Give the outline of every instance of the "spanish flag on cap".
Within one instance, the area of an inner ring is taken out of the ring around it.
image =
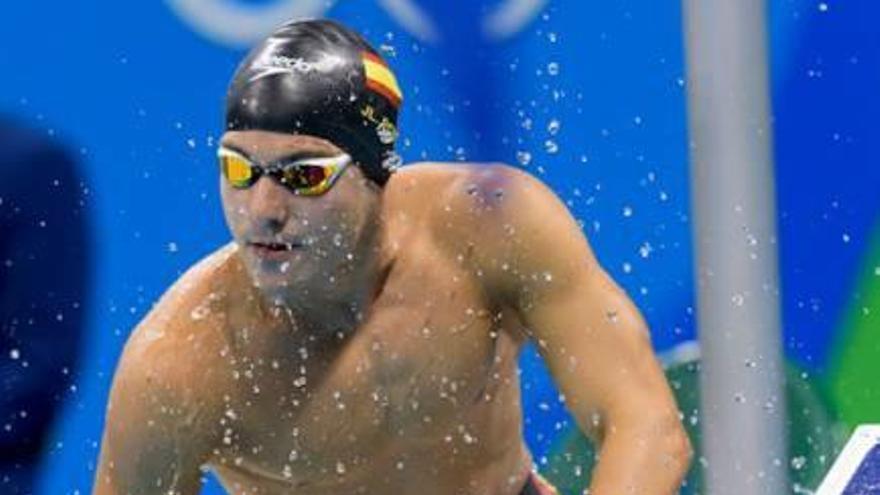
[[[397,109],[403,100],[403,96],[396,79],[393,73],[384,61],[376,55],[365,50],[362,54],[362,59],[365,70],[366,86],[373,91],[383,96]]]

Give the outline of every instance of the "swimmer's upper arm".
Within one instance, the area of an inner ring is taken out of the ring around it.
[[[205,412],[194,396],[194,389],[203,385],[191,382],[192,374],[180,366],[184,361],[178,352],[180,342],[173,342],[173,320],[163,316],[162,307],[156,307],[137,328],[127,343],[113,380],[94,491],[95,495],[126,495],[153,494],[196,495],[201,487],[201,465],[206,461],[210,448],[209,439],[199,428],[199,421]]]
[[[539,180],[522,171],[504,166],[492,166],[469,186],[474,216],[472,257],[488,291],[517,310],[529,336],[538,344],[538,349],[582,430],[594,437],[601,437],[609,419],[613,423],[661,421],[670,423],[671,430],[676,430],[678,411],[667,382],[652,350],[647,326],[633,303],[600,266],[578,224],[558,197]]]

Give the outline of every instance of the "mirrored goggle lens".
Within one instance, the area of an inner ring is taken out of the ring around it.
[[[248,187],[254,182],[256,174],[256,170],[245,158],[231,154],[222,154],[220,158],[221,169],[224,176],[230,183],[233,187],[240,188]]]
[[[329,166],[311,165],[297,165],[284,168],[278,171],[281,182],[289,187],[304,191],[319,188],[326,182],[332,173],[333,168]]]

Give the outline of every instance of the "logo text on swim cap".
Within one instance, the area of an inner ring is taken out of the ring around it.
[[[344,64],[345,60],[339,56],[324,54],[316,60],[309,61],[301,57],[292,57],[276,54],[270,54],[254,62],[253,67],[257,72],[248,80],[251,82],[271,75],[280,74],[308,74],[314,72],[329,72]]]

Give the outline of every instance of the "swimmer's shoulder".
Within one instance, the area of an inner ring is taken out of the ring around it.
[[[420,225],[420,232],[431,239],[431,244],[451,260],[466,263],[481,280],[489,292],[506,298],[520,281],[506,267],[523,267],[528,254],[535,252],[530,246],[555,246],[557,238],[562,243],[576,236],[585,241],[580,228],[565,208],[564,204],[548,185],[527,171],[501,163],[430,164],[413,172],[427,176],[434,182],[420,199],[428,211]]]
[[[474,221],[474,214],[486,213],[503,198],[507,191],[516,188],[517,184],[538,180],[524,170],[499,162],[478,163],[474,162],[417,162],[402,167],[392,176],[386,186],[385,199],[396,209],[403,211],[421,211],[436,219],[437,217],[448,218],[450,213],[465,213]]]
[[[203,322],[207,324],[216,323],[214,316],[223,316],[210,310],[216,304],[228,298],[228,293],[236,288],[243,275],[243,266],[238,255],[238,246],[234,242],[230,242],[204,257],[188,269],[170,286],[153,307],[145,319],[164,325],[178,325],[189,326],[193,323]]]
[[[235,244],[230,243],[208,255],[184,272],[163,295],[135,328],[127,341],[120,366],[148,367],[169,381],[168,385],[189,386],[209,379],[213,363],[226,344],[224,326],[224,308],[230,290],[241,267]]]
[[[523,190],[536,186],[546,189],[542,182],[527,171],[499,162],[482,163],[464,162],[423,162],[402,167],[387,184],[393,186],[388,192],[388,197],[394,198],[397,210],[423,210],[428,227],[442,238],[464,239],[480,234],[487,225],[494,225],[515,214],[518,208],[529,207],[520,202]]]

